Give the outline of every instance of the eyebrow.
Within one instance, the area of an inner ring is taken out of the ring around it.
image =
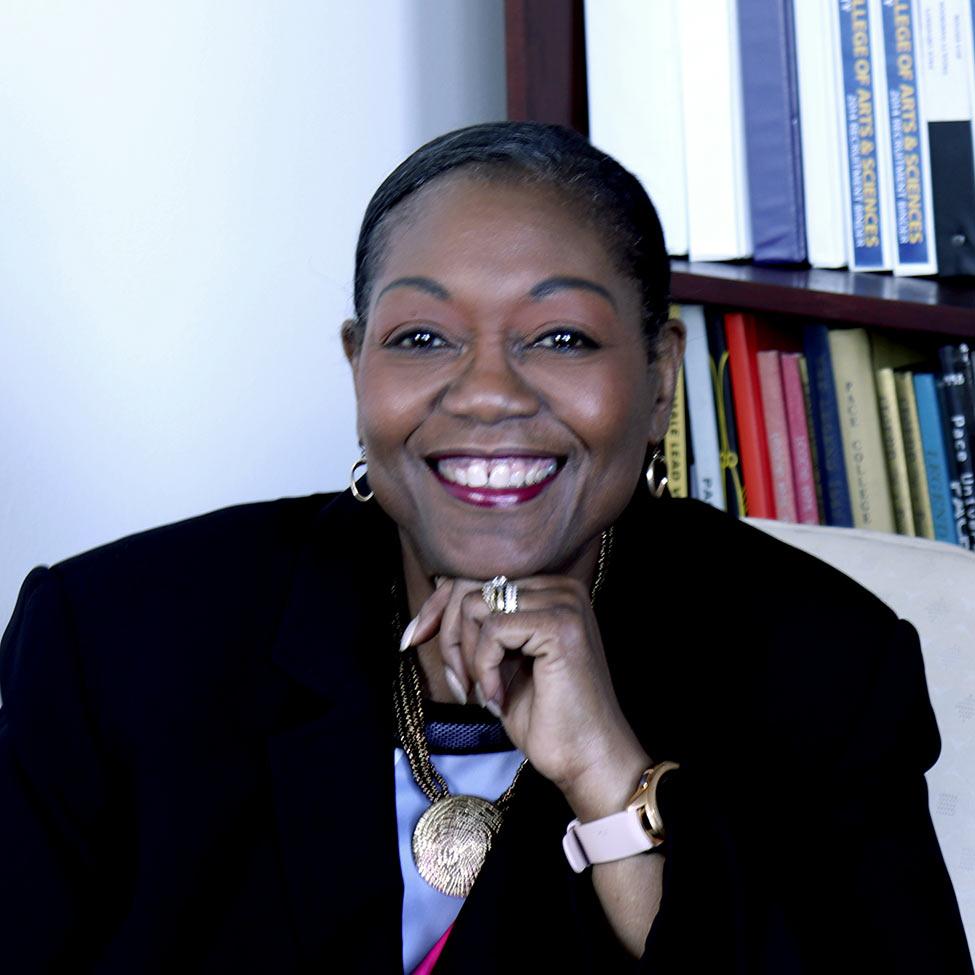
[[[588,291],[604,298],[617,311],[615,299],[605,287],[587,279],[568,276],[556,276],[544,280],[533,286],[528,293],[532,300],[541,300],[563,290],[576,289]],[[450,292],[438,282],[430,278],[421,276],[408,276],[395,279],[384,287],[377,296],[377,301],[389,291],[398,288],[414,288],[425,292],[440,300],[451,300]]]
[[[539,300],[563,290],[572,289],[585,290],[599,295],[609,302],[614,309],[618,311],[616,303],[610,292],[603,286],[584,278],[559,276],[547,279],[537,284],[530,290],[529,295],[533,300]]]
[[[450,293],[442,285],[430,278],[419,276],[410,276],[396,279],[391,282],[382,289],[376,299],[377,301],[389,291],[398,288],[414,288],[425,292],[441,300],[450,300]]]

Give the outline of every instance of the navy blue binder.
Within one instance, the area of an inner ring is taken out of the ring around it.
[[[792,0],[738,0],[741,72],[750,209],[755,261],[761,263],[797,263],[805,261],[807,256],[802,173],[798,88]]]

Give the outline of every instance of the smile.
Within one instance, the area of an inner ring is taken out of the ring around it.
[[[493,457],[449,456],[431,460],[430,465],[439,482],[452,496],[472,505],[484,507],[510,507],[530,500],[542,492],[558,475],[561,466],[557,457],[497,456]]]

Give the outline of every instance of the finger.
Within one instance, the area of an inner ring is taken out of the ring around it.
[[[412,646],[418,646],[430,639],[437,633],[440,628],[444,611],[450,599],[452,587],[451,580],[440,581],[434,591],[421,607],[417,615],[405,628],[401,639],[400,650],[403,651]]]
[[[473,682],[469,676],[462,648],[462,632],[463,620],[462,607],[467,597],[472,594],[479,594],[483,584],[474,580],[454,579],[451,584],[451,592],[440,623],[438,644],[443,663],[453,671],[460,689],[469,698]]]
[[[481,627],[470,666],[485,700],[494,702],[503,710],[508,673],[502,673],[502,666],[514,653],[533,658],[535,668],[542,658],[548,663],[567,655],[584,636],[583,625],[578,613],[571,609],[548,607],[542,610],[520,612],[513,614],[494,614],[485,619]]]
[[[465,673],[480,704],[486,706],[484,701],[492,698],[491,693],[478,693],[486,691],[483,686],[479,686],[475,663],[475,656],[480,642],[482,626],[492,617],[500,615],[505,617],[549,610],[584,611],[589,602],[580,607],[580,595],[568,580],[554,582],[552,577],[534,577],[518,583],[518,610],[513,614],[498,614],[489,608],[480,589],[469,591],[460,598],[459,646],[455,642],[454,649],[462,656]],[[509,653],[520,650],[519,646],[510,645],[506,648]],[[580,594],[585,600],[585,592]]]

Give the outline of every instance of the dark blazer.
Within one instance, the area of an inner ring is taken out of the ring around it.
[[[401,895],[393,789],[391,682],[395,660],[390,589],[400,561],[396,530],[375,504],[357,505],[347,494],[243,506],[135,536],[29,575],[0,649],[0,964],[4,972],[393,972],[401,969]],[[642,494],[622,516],[598,613],[621,704],[651,755],[681,762],[661,798],[669,832],[663,899],[642,963],[628,962],[607,928],[588,876],[571,874],[560,847],[571,812],[556,789],[529,769],[521,779],[503,832],[460,916],[437,969],[446,972],[817,972],[972,972],[957,908],[929,817],[923,773],[940,749],[915,632],[863,589],[821,563],[696,502],[652,501]]]

